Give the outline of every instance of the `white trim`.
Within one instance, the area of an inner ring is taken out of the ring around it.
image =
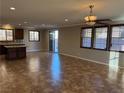
[[[42,50],[28,50],[25,52],[40,52]]]
[[[76,58],[87,61],[92,62],[103,65],[109,66],[109,64],[105,63],[101,63],[101,62],[88,59],[79,57],[77,56],[72,55],[63,53],[58,53],[61,55],[63,55]],[[124,68],[124,67],[120,67],[119,65],[119,68]]]
[[[31,50],[26,50],[26,52],[49,52],[49,50],[47,49],[42,49],[44,50],[38,49],[33,49],[35,50],[31,49],[33,50],[29,49]]]

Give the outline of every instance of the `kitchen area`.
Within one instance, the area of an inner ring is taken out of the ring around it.
[[[5,59],[10,60],[18,59],[23,58],[27,57],[26,56],[26,45],[22,42],[24,38],[24,30],[23,29],[19,29],[11,30],[0,29],[0,35],[1,33],[0,38],[0,55],[4,55],[5,57]]]

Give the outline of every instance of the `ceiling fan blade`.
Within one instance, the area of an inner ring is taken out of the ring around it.
[[[109,23],[102,22],[98,21],[96,21],[96,25],[97,24],[109,25]]]
[[[96,22],[101,21],[113,21],[110,19],[97,19]]]

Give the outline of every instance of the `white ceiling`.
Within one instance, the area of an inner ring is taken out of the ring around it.
[[[89,4],[93,3],[95,5],[94,10],[94,14],[100,19],[107,18],[120,20],[124,19],[124,0],[0,0],[0,16],[1,20],[0,21],[3,23],[8,23],[17,25],[20,24],[27,26],[43,27],[46,26],[50,27],[58,25],[59,26],[65,26],[70,25],[81,24],[83,17],[89,14],[89,7],[88,9]],[[11,11],[9,8],[13,6],[17,9],[15,11]],[[67,18],[70,20],[67,22],[65,22],[64,19]],[[25,21],[29,22],[26,24],[24,24]]]

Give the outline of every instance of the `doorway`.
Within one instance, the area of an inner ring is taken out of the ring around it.
[[[54,31],[49,31],[49,51],[52,52],[58,52],[58,30],[52,30]]]

